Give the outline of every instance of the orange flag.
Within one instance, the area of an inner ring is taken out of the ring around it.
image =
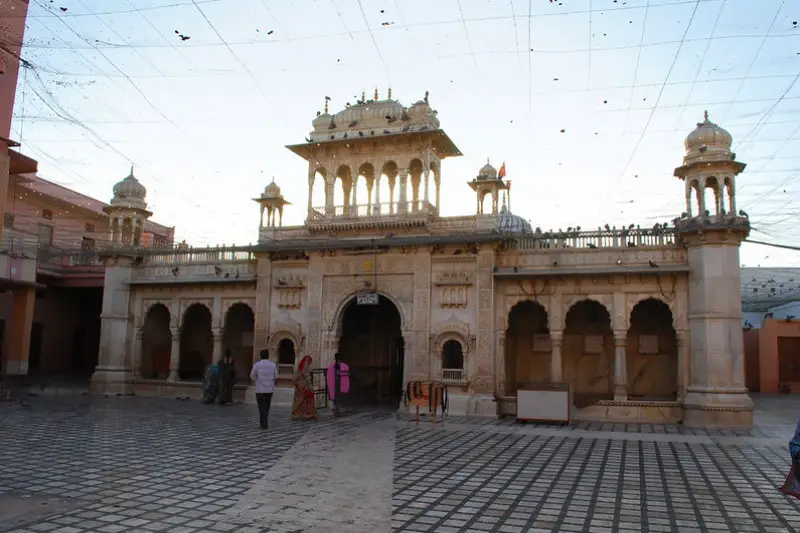
[[[501,179],[505,177],[506,173],[505,161],[501,166],[497,177]]]

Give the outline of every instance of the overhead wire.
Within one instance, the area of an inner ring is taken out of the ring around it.
[[[357,3],[363,18],[368,33],[371,41],[378,57],[380,59],[381,63],[385,70],[387,75],[391,78],[390,70],[384,58],[376,39],[373,31],[370,25],[365,11],[361,0],[357,0]]]
[[[602,209],[606,204],[621,180],[627,172],[635,157],[648,129],[665,89],[665,85],[662,85],[640,135],[637,138],[630,156],[627,160],[621,172],[610,189],[604,201],[598,204],[598,211]],[[683,33],[683,38],[673,58],[664,80],[665,83],[669,79],[681,53],[685,40],[692,25],[701,0],[695,0],[694,7],[691,15]]]
[[[683,125],[683,119],[685,112],[688,107],[695,90],[696,85],[705,62],[712,43],[714,41],[716,32],[723,12],[726,4],[727,0],[722,0],[707,40],[701,58],[698,62],[697,69],[693,78],[686,98],[682,107],[682,110],[676,123],[679,128]]]

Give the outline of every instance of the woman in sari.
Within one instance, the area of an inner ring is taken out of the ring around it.
[[[203,386],[203,395],[202,404],[210,404],[214,403],[217,397],[219,388],[218,377],[218,368],[216,364],[207,365],[204,375]]]
[[[292,419],[299,420],[311,420],[317,418],[317,413],[311,373],[312,367],[312,359],[309,355],[305,355],[300,361],[297,372],[294,379],[294,398],[292,408]]]
[[[799,421],[793,437],[789,443],[789,447],[791,462],[791,466],[790,471],[784,484],[780,489],[783,493],[794,497],[800,499],[800,423]]]

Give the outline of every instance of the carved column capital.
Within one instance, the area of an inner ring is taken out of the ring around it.
[[[564,330],[550,330],[550,333],[549,333],[552,345],[561,345],[563,341]]]

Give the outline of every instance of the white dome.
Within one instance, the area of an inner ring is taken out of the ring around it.
[[[330,123],[332,117],[327,112],[316,116],[312,122],[313,130],[318,130],[327,129]]]
[[[113,197],[110,203],[113,206],[121,206],[142,209],[146,209],[146,203],[145,201],[147,190],[136,178],[133,173],[132,167],[130,174],[125,178],[113,186]]]
[[[528,221],[519,216],[515,215],[509,211],[505,205],[503,205],[498,215],[497,224],[497,229],[503,232],[507,232],[519,234],[528,234],[532,233],[532,228]]]
[[[730,150],[732,143],[732,137],[730,133],[721,127],[709,120],[707,111],[704,116],[704,121],[697,124],[697,127],[685,138],[686,159],[698,159],[709,160],[717,158],[730,159],[731,154]]]
[[[478,175],[477,180],[493,180],[497,179],[498,171],[492,165],[487,162],[487,164],[483,166],[480,170]]]
[[[282,197],[281,192],[281,188],[273,181],[266,186],[262,195],[262,198],[278,198]]]

